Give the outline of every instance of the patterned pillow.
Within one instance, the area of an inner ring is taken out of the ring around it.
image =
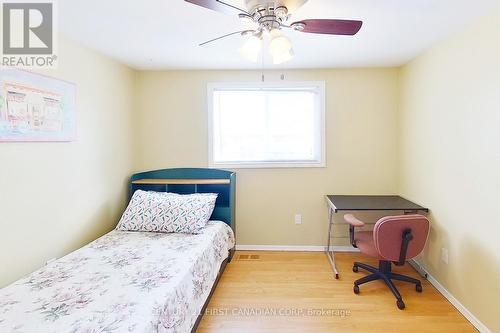
[[[209,193],[203,193],[184,195],[172,193],[167,193],[137,190],[134,194],[127,208],[121,218],[116,228],[117,230],[126,231],[142,231],[172,233],[187,233],[198,234],[205,227],[214,209],[217,194]]]

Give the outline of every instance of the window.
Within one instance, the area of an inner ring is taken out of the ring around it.
[[[324,103],[324,82],[303,82],[305,83],[251,84],[209,84],[208,90],[209,112],[209,163],[211,167],[321,167],[325,166]]]

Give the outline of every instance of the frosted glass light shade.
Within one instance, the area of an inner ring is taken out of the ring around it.
[[[257,62],[259,58],[259,56],[262,50],[262,43],[261,39],[256,36],[252,36],[248,38],[248,39],[244,44],[239,50],[239,53],[246,59],[253,62]]]
[[[271,40],[269,46],[269,50],[272,56],[274,64],[279,64],[284,63],[292,59],[294,55],[293,47],[289,39],[278,30],[271,30],[270,36],[271,34]]]

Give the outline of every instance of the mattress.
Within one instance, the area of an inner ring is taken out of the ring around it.
[[[228,252],[234,245],[234,236],[230,227],[221,221],[210,221],[202,233],[198,235],[113,231],[72,253],[51,263],[26,277],[0,290],[0,332],[190,332],[212,288],[222,263],[228,256]]]

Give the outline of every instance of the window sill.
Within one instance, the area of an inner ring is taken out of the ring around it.
[[[300,162],[295,163],[291,162],[278,162],[276,163],[209,163],[209,168],[213,168],[242,169],[264,169],[287,168],[326,168],[326,163],[322,162],[321,163],[309,162],[310,163],[304,162]]]

